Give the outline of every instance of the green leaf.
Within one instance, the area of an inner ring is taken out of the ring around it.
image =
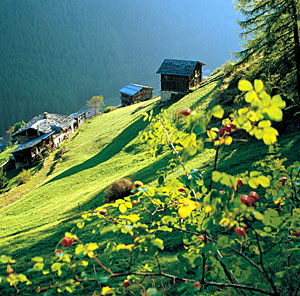
[[[253,213],[255,218],[258,220],[263,220],[264,219],[264,215],[259,212],[255,211]]]
[[[256,92],[259,93],[263,90],[264,86],[263,82],[261,81],[263,80],[257,80],[257,78],[254,82],[254,87]]]
[[[42,262],[45,260],[41,257],[35,257],[31,259],[32,261],[37,262]]]
[[[153,240],[152,243],[153,245],[162,250],[164,249],[163,240],[162,240],[158,238],[157,238]]]
[[[164,181],[164,177],[162,176],[163,175],[159,176],[158,180],[158,184],[161,185],[163,185]]]
[[[238,84],[238,86],[239,90],[244,91],[249,91],[253,90],[253,86],[252,85],[248,80],[240,80]]]
[[[151,296],[155,296],[160,294],[159,293],[157,289],[155,288],[148,288],[147,291],[147,295]]]
[[[270,181],[267,177],[263,176],[259,176],[257,179],[261,186],[265,188],[270,186]]]
[[[40,262],[36,263],[33,267],[36,271],[41,271],[43,269],[44,265],[44,263],[41,263]]]
[[[219,119],[223,118],[224,112],[223,108],[219,105],[215,106],[214,106],[212,110],[212,115],[217,118],[221,118]]]

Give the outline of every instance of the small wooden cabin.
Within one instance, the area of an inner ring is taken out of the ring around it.
[[[152,94],[153,88],[146,86],[135,84],[128,84],[120,90],[120,98],[122,106],[126,106],[139,102],[147,100],[152,98]]]
[[[165,59],[156,73],[161,74],[161,100],[164,101],[172,99],[177,97],[181,97],[188,93],[190,89],[200,84],[202,80],[202,68],[205,64],[201,62],[197,61],[167,59]]]
[[[14,157],[15,161],[15,165],[17,169],[18,168],[31,165],[35,162],[43,158],[43,154],[47,151],[51,152],[54,148],[54,144],[53,137],[54,132],[51,132],[31,140],[25,143],[18,146],[12,153]]]

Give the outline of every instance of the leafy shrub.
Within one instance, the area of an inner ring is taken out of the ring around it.
[[[134,183],[128,178],[124,178],[117,180],[114,182],[106,189],[105,194],[105,202],[110,202],[114,201],[118,199],[121,199],[127,196],[131,195],[131,191],[135,188]]]
[[[4,172],[2,167],[0,167],[0,193],[1,193],[7,190],[4,189],[7,189],[8,185],[8,180],[5,173]]]
[[[116,107],[112,106],[109,106],[104,109],[104,113],[108,113],[112,111],[116,110]]]
[[[31,171],[23,169],[22,171],[17,178],[17,180],[20,186],[21,185],[27,183],[31,178],[32,176]]]

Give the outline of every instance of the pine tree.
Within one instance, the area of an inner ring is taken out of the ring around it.
[[[236,9],[245,17],[239,23],[243,31],[241,35],[244,39],[245,43],[242,51],[238,53],[240,60],[239,64],[245,64],[250,61],[255,76],[260,77],[272,84],[272,88],[278,87],[287,94],[295,94],[292,99],[296,105],[300,106],[300,57],[299,34],[299,8],[300,10],[299,0],[236,0]]]
[[[0,193],[4,192],[4,191],[8,186],[8,180],[4,172],[2,167],[0,167]]]

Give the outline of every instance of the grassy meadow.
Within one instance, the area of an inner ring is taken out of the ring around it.
[[[52,152],[38,169],[32,169],[33,176],[29,182],[23,185],[17,186],[15,175],[11,181],[11,190],[0,197],[0,254],[8,254],[18,261],[16,268],[22,270],[33,266],[29,259],[34,256],[45,256],[52,255],[56,245],[66,232],[72,229],[80,219],[81,213],[99,206],[103,203],[104,190],[114,181],[123,177],[130,177],[133,181],[140,180],[147,184],[157,184],[157,170],[165,166],[172,157],[170,150],[164,150],[155,160],[149,153],[147,145],[140,143],[139,132],[147,128],[149,121],[143,121],[142,113],[154,110],[154,114],[160,112],[160,102],[157,98],[142,103],[119,109],[92,119],[79,128],[79,131],[58,150]],[[235,142],[230,146],[221,149],[218,170],[237,175],[249,170],[252,163],[259,163],[268,152],[268,148],[261,142],[253,140],[246,142]],[[215,105],[214,92],[220,85],[220,81],[216,80],[198,89],[171,105],[165,107],[171,120],[180,127],[185,126],[180,121],[175,123],[176,111],[186,107],[196,110],[205,110]],[[278,147],[283,157],[287,157],[289,163],[299,158],[300,132],[295,132],[291,134],[284,134],[279,137]],[[212,169],[215,153],[215,149],[212,145],[208,144],[204,152],[187,161],[186,165],[189,169],[199,168],[204,176],[209,176]],[[167,238],[165,257],[162,261],[163,267],[176,269],[180,272],[176,256],[181,243],[177,237]],[[115,239],[113,234],[108,233],[97,240],[103,246],[110,240]],[[0,162],[4,161],[7,157],[10,149],[0,154]],[[0,294],[7,293],[7,286],[0,286]],[[93,295],[91,291],[83,295]],[[33,282],[37,275],[33,275]],[[139,263],[143,263],[142,258]]]

